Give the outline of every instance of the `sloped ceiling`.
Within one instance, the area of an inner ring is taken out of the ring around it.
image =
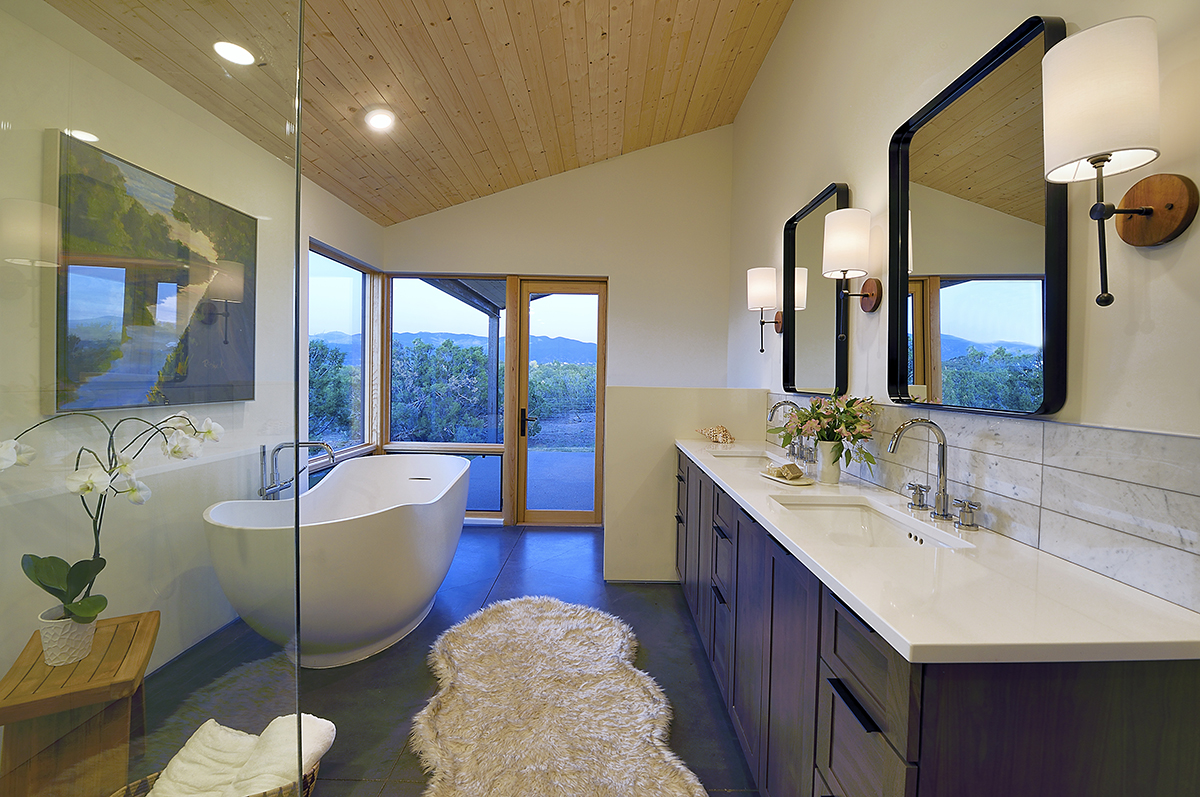
[[[732,122],[791,4],[791,0],[311,0],[305,3],[302,43],[299,6],[270,0],[47,0],[59,10],[278,157],[292,161],[296,51],[302,60],[301,173],[371,219],[386,226],[548,176]],[[258,57],[257,64],[239,67],[220,60],[210,47],[217,39],[241,43]],[[388,106],[398,117],[394,129],[384,134],[368,130],[362,117],[373,106]]]

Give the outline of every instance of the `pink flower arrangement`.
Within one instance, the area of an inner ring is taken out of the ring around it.
[[[813,397],[808,407],[798,413],[790,410],[783,426],[766,431],[781,436],[782,445],[787,446],[796,437],[811,437],[818,441],[834,442],[833,452],[835,457],[843,458],[847,465],[852,461],[865,462],[870,470],[876,461],[872,454],[861,446],[863,442],[871,438],[873,428],[871,420],[875,412],[872,397],[863,399],[841,395],[827,398]]]

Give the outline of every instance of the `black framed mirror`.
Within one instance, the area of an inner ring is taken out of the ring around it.
[[[1027,415],[1057,412],[1065,401],[1067,341],[1066,189],[1043,180],[1041,57],[1065,36],[1065,22],[1055,17],[1031,17],[900,127],[892,138],[889,154],[888,390],[893,400],[902,403],[917,401],[974,412]]]
[[[823,278],[821,273],[825,216],[831,211],[849,207],[849,187],[843,183],[831,183],[785,223],[783,231],[783,383],[785,391],[829,394],[846,392],[848,383],[848,338],[837,332],[845,327],[841,316],[847,304],[836,300],[846,281]]]

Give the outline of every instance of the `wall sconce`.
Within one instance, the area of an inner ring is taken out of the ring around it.
[[[210,325],[215,323],[217,317],[223,317],[223,343],[228,344],[228,335],[229,303],[242,303],[244,293],[244,264],[231,261],[218,261],[216,270],[205,291],[207,299],[199,306],[200,320],[203,324]],[[217,301],[221,302],[221,309],[217,310]]]
[[[828,213],[825,218],[822,270],[823,277],[837,280],[837,336],[840,341],[846,338],[846,311],[848,297],[860,297],[860,309],[869,313],[875,312],[880,305],[882,296],[882,284],[878,278],[868,278],[863,281],[860,294],[848,290],[848,279],[868,276],[870,233],[870,212],[864,209],[844,208]]]
[[[751,268],[747,272],[747,288],[748,310],[759,310],[760,336],[760,353],[765,352],[764,337],[764,326],[769,323],[775,323],[777,331],[782,331],[782,313],[777,313],[772,320],[765,320],[763,311],[774,310],[777,306],[776,291],[776,269],[772,267]]]
[[[1157,174],[1138,182],[1125,195],[1119,208],[1104,201],[1103,180],[1106,171],[1111,176],[1148,164],[1159,156],[1160,96],[1156,25],[1149,17],[1133,17],[1114,20],[1089,28],[1059,42],[1043,58],[1043,105],[1045,148],[1045,180],[1055,183],[1070,183],[1096,179],[1096,201],[1088,215],[1098,223],[1100,290],[1095,302],[1104,308],[1115,301],[1108,289],[1105,221],[1116,214],[1118,235],[1132,246],[1153,246],[1168,242],[1184,231],[1196,214],[1198,199],[1196,183],[1183,175]]]

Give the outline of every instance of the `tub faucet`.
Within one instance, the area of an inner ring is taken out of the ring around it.
[[[950,501],[946,488],[947,483],[946,470],[946,439],[944,433],[934,421],[923,418],[914,418],[904,422],[894,431],[887,448],[888,453],[895,453],[898,442],[905,432],[915,426],[921,426],[928,427],[936,439],[938,444],[937,455],[937,491],[933,498],[933,508],[930,514],[934,519],[948,520],[954,518],[950,511]]]
[[[779,408],[786,405],[791,407],[795,413],[799,414],[800,408],[795,403],[789,400],[784,400],[776,403],[769,409],[767,419],[768,423],[773,422],[774,415]],[[801,453],[801,448],[798,437],[793,437],[789,443],[787,449],[787,453],[788,459],[794,462],[798,459]]]
[[[332,464],[336,464],[336,456],[334,451],[328,443],[320,441],[301,441],[299,442],[287,442],[276,445],[272,450],[270,457],[271,466],[270,471],[270,482],[267,484],[267,475],[264,461],[263,477],[264,485],[258,492],[261,497],[268,500],[278,500],[279,494],[293,484],[294,479],[281,480],[278,464],[278,456],[282,450],[290,448],[297,450],[304,448],[323,448],[328,455]],[[263,447],[263,455],[265,461],[265,447]]]

